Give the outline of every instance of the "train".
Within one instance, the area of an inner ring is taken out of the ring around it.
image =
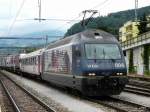
[[[13,56],[0,57],[0,67],[4,69],[11,69],[20,73],[24,73],[38,77],[41,79],[59,86],[67,88],[78,91],[84,95],[90,96],[117,95],[121,93],[125,87],[128,82],[127,73],[127,69],[123,52],[119,43],[117,39],[111,34],[102,30],[98,29],[88,29],[81,32],[58,40],[50,43],[47,47],[38,50],[30,53],[25,54],[21,54]]]

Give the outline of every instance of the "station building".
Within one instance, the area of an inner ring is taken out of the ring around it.
[[[139,22],[129,21],[125,23],[119,30],[119,41],[124,42],[127,40],[129,40],[138,36],[139,32],[137,24],[138,26],[139,24]]]
[[[125,55],[126,62],[128,69],[128,73],[142,75],[150,75],[150,31],[145,33],[141,35],[139,35],[138,25],[139,23],[140,22],[128,21],[119,29],[119,40],[120,42]]]

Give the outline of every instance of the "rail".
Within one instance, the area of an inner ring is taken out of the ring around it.
[[[117,110],[117,112],[134,112],[131,110],[138,111],[140,109],[141,109],[140,111],[146,112],[150,111],[150,108],[147,106],[142,105],[130,102],[130,101],[123,100],[114,96],[106,96],[108,97],[98,98],[93,99],[95,98],[86,98],[85,96],[85,100],[86,99],[89,101],[91,101],[105,106],[113,109]]]
[[[130,93],[132,93],[137,94],[138,96],[138,94],[143,96],[147,96],[150,97],[150,89],[142,87],[131,85],[126,85],[125,89],[123,90]]]
[[[42,106],[47,110],[49,111],[47,112],[56,112],[56,110],[52,107],[51,107],[48,105],[43,101],[39,98],[29,91],[24,87],[20,85],[9,77],[7,75],[3,74],[3,75],[11,81],[17,86],[31,97]],[[19,112],[18,110],[17,112]],[[16,107],[15,106],[15,108],[16,108]]]
[[[14,109],[15,109],[15,112],[21,112],[17,104],[12,96],[5,85],[1,79],[0,80],[0,81],[8,97],[12,104]]]

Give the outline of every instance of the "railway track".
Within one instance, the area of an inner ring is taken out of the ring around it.
[[[28,112],[26,111],[31,112],[57,112],[51,107],[50,107],[45,103],[34,95],[24,88],[17,84],[12,80],[8,77],[3,75],[1,75],[0,78],[2,84],[4,88],[4,89],[9,97],[10,100],[12,104],[15,111],[16,112]]]
[[[129,80],[129,85],[131,85],[144,88],[150,89],[150,82],[144,81],[133,80]]]
[[[0,80],[1,84],[2,84],[3,88],[9,99],[9,100],[11,103],[15,112],[20,112],[20,109],[19,109],[17,104],[16,103],[14,99],[7,88],[2,80]],[[12,111],[13,111],[13,110],[12,109]]]
[[[129,82],[128,86],[127,84],[126,86],[124,90],[124,91],[132,93],[141,95],[150,97],[150,82],[146,81],[143,81],[130,79]]]
[[[150,97],[150,89],[146,88],[133,85],[126,85],[126,86],[124,90],[124,91],[137,94]]]
[[[119,112],[150,112],[150,108],[143,105],[141,105],[133,103],[126,101],[116,98],[111,97],[101,98],[86,98],[83,96],[74,95],[80,98],[82,97],[84,99],[91,102],[97,103],[98,104],[106,106],[104,107],[109,107],[111,110],[111,108],[117,110]],[[68,94],[70,95],[69,92]]]
[[[150,107],[145,107],[147,106],[140,105],[130,102],[122,100],[117,98],[111,97],[106,97],[104,98],[93,98],[95,99],[91,98],[85,98],[88,99],[90,101],[103,105],[116,110],[119,112],[150,112]]]
[[[12,102],[10,101],[8,95],[5,90],[1,82],[0,83],[0,112],[2,111],[3,112],[15,112]]]

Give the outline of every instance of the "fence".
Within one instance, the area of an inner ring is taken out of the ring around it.
[[[134,44],[142,42],[150,39],[150,32],[147,32],[143,34],[133,38],[131,38],[123,42],[121,42],[121,44],[122,48],[130,46]]]

